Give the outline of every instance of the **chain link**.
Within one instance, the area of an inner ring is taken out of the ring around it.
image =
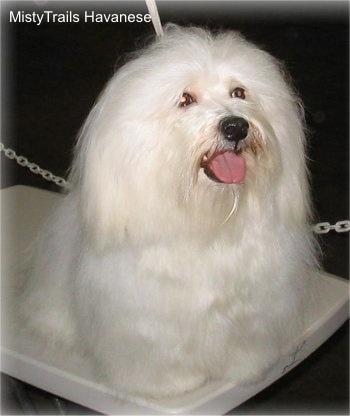
[[[4,155],[8,158],[16,161],[19,165],[23,167],[27,167],[32,173],[37,174],[42,176],[45,180],[53,182],[57,185],[63,188],[67,188],[69,184],[64,178],[54,175],[50,171],[42,169],[39,165],[29,162],[27,158],[23,156],[17,154],[13,149],[7,148],[0,142],[0,152],[4,152]]]
[[[342,220],[344,221],[339,221],[332,225],[328,222],[324,222],[318,223],[313,226],[313,231],[317,234],[325,234],[332,230],[338,233],[349,232],[350,230],[350,220]]]
[[[41,175],[45,180],[53,182],[60,187],[66,188],[70,185],[66,180],[60,177],[53,175],[50,171],[42,169],[37,164],[29,162],[27,158],[23,156],[19,155],[12,149],[4,147],[3,143],[0,143],[0,151],[4,152],[5,156],[10,159],[14,159],[20,166],[27,167],[32,173]],[[339,221],[332,225],[328,222],[321,222],[316,224],[312,227],[313,231],[317,234],[326,234],[332,230],[338,233],[350,232],[350,220],[342,220],[344,221]]]

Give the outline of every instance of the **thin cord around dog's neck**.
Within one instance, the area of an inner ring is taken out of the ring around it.
[[[145,0],[148,10],[151,16],[153,25],[157,36],[161,37],[162,35],[163,37],[163,31],[161,21],[159,15],[157,6],[155,0]]]

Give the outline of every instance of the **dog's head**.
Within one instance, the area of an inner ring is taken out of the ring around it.
[[[111,80],[90,114],[80,136],[71,177],[76,192],[80,195],[83,218],[87,229],[103,245],[109,240],[166,238],[175,235],[210,233],[233,226],[239,216],[255,221],[266,214],[287,222],[304,222],[307,209],[307,184],[305,170],[302,113],[298,100],[286,81],[280,65],[269,55],[233,32],[213,34],[198,28],[181,28],[171,24],[166,29],[163,38],[157,40],[120,69]]]

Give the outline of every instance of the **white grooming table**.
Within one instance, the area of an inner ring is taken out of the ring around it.
[[[3,324],[1,367],[2,372],[42,389],[91,409],[108,414],[223,414],[236,407],[281,377],[297,365],[315,350],[345,322],[349,314],[349,286],[346,280],[325,273],[319,276],[322,296],[315,310],[309,311],[308,328],[305,333],[301,333],[297,341],[298,347],[290,350],[264,380],[254,385],[240,387],[224,382],[213,382],[193,392],[177,397],[156,401],[147,401],[135,399],[119,398],[117,393],[108,386],[98,384],[94,379],[94,375],[87,363],[82,362],[80,357],[65,357],[64,363],[42,362],[33,339],[19,346],[12,341],[15,324]],[[6,294],[11,292],[10,286],[16,279],[16,270],[22,252],[34,236],[39,225],[49,212],[51,207],[62,197],[58,194],[24,186],[15,186],[1,191],[2,239],[2,305],[6,304]]]

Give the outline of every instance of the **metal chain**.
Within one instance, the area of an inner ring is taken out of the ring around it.
[[[324,222],[318,223],[313,226],[313,231],[317,234],[325,234],[332,230],[336,231],[338,233],[349,232],[350,230],[350,220],[342,220],[344,221],[339,221],[332,225],[328,222]]]
[[[28,168],[32,173],[41,175],[45,180],[54,182],[57,185],[64,188],[68,188],[69,184],[66,180],[60,177],[54,175],[50,172],[39,167],[37,164],[29,162],[24,156],[17,155],[15,151],[9,148],[4,147],[3,143],[0,143],[0,151],[4,152],[5,156],[10,159],[14,159],[20,165]],[[328,222],[323,222],[315,224],[312,228],[316,234],[325,234],[332,230],[338,233],[349,232],[350,230],[350,220],[344,220],[342,221],[338,221],[336,224],[332,225]]]
[[[17,155],[14,150],[9,148],[5,148],[4,144],[0,142],[0,152],[4,152],[5,156],[10,159],[15,160],[20,166],[27,167],[32,173],[37,174],[42,176],[45,180],[53,182],[57,185],[63,188],[68,188],[68,182],[64,178],[54,175],[50,171],[42,169],[41,167],[34,163],[29,162],[27,158],[21,155]]]

